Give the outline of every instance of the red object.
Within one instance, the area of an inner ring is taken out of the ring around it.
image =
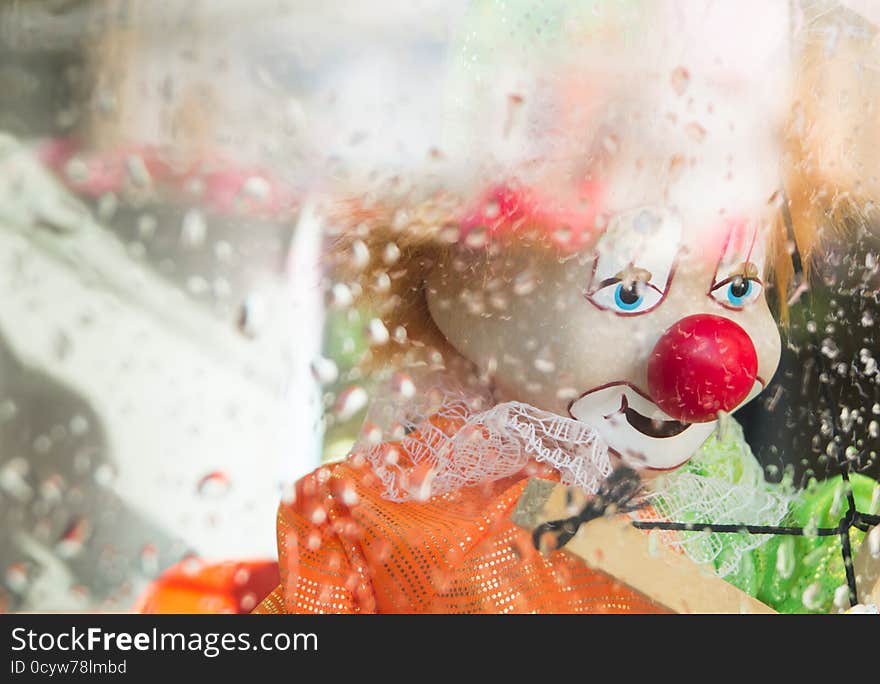
[[[298,192],[278,179],[267,169],[245,166],[218,155],[196,161],[183,168],[176,168],[159,147],[148,145],[130,145],[103,152],[93,152],[83,148],[77,140],[69,138],[51,139],[40,147],[39,154],[44,164],[56,174],[73,192],[90,197],[99,197],[107,193],[123,191],[127,183],[132,182],[130,165],[142,165],[146,173],[144,181],[172,195],[187,201],[199,201],[208,209],[225,215],[238,213],[271,217],[286,216],[296,208]],[[69,165],[77,161],[78,173],[71,175]]]
[[[171,567],[152,583],[141,597],[135,610],[141,613],[250,613],[279,582],[278,564],[275,560],[245,561],[233,561],[209,563],[197,558],[189,558]]]
[[[648,366],[648,387],[652,400],[672,418],[684,422],[693,423],[706,422],[716,418],[719,411],[730,411],[739,405],[747,396],[753,387],[757,374],[757,356],[753,343],[744,329],[730,319],[710,314],[697,314],[679,320],[662,335],[652,351]]]
[[[483,247],[486,240],[491,240],[515,237],[522,232],[537,231],[544,234],[560,247],[566,249],[579,249],[594,236],[596,219],[600,209],[602,188],[597,182],[585,181],[572,193],[567,194],[560,191],[550,196],[543,194],[535,187],[513,183],[501,184],[491,188],[481,195],[476,205],[466,211],[460,222],[461,232],[460,239],[467,245],[474,247]]]

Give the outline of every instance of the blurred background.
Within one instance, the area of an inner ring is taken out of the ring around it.
[[[0,5],[0,554],[0,610],[129,610],[147,583],[180,559],[270,558],[275,555],[274,509],[289,484],[324,461],[344,457],[359,432],[374,378],[364,377],[355,365],[378,334],[371,316],[321,265],[325,235],[320,199],[328,187],[371,189],[431,176],[465,187],[485,158],[500,164],[545,150],[564,150],[568,141],[553,124],[553,108],[531,105],[571,72],[534,76],[548,54],[564,54],[574,25],[594,36],[640,16],[639,3],[620,0],[565,2],[433,0],[327,0],[4,0]],[[844,238],[828,232],[826,255],[795,281],[781,367],[765,394],[737,415],[770,480],[790,471],[798,482],[834,473],[839,453],[864,472],[880,476],[880,383],[877,323],[880,318],[880,237],[869,221]],[[819,113],[840,158],[848,158],[868,193],[876,184],[878,65],[873,58],[880,14],[869,2],[783,2],[792,17],[789,30],[819,33],[831,52],[853,49],[844,73],[830,73]]]

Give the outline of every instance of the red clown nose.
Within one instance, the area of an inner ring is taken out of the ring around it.
[[[716,418],[719,411],[730,411],[740,404],[752,389],[757,373],[757,356],[753,343],[744,329],[729,319],[713,315],[699,314],[681,319],[663,334],[652,351],[648,366],[648,387],[652,399],[663,411],[676,420],[689,423],[707,422]]]

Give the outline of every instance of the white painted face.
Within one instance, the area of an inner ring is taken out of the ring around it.
[[[763,237],[755,222],[722,220],[720,228],[708,232],[720,240],[688,240],[680,217],[666,208],[644,207],[618,214],[591,249],[565,257],[546,249],[506,249],[498,256],[480,262],[465,252],[435,268],[428,280],[428,304],[436,323],[456,349],[491,377],[502,399],[515,399],[577,419],[595,428],[618,456],[636,467],[660,471],[675,468],[687,460],[716,427],[716,422],[682,423],[663,412],[650,396],[646,368],[656,342],[669,327],[688,315],[707,314],[734,321],[748,333],[758,358],[757,379],[741,406],[759,393],[776,370],[780,351],[780,337],[764,297],[762,278],[764,272]]]

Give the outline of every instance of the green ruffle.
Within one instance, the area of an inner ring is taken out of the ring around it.
[[[770,537],[754,548],[743,552],[744,545],[754,541],[737,534],[718,534],[714,542],[722,547],[713,562],[726,580],[780,612],[787,613],[827,613],[844,607],[846,578],[839,536]],[[804,490],[796,493],[789,482],[774,484],[765,481],[763,470],[746,443],[740,426],[729,416],[719,421],[719,427],[689,462],[678,471],[679,475],[701,476],[727,482],[734,486],[753,488],[756,502],[767,496],[789,497],[791,502],[784,520],[766,521],[757,524],[781,524],[808,528],[836,527],[846,510],[847,486],[840,476],[820,482],[814,481]],[[857,509],[872,513],[880,500],[880,484],[868,477],[852,473],[850,481]],[[854,556],[865,534],[853,528],[849,534]],[[677,474],[657,483],[660,497],[665,487],[674,487]],[[700,522],[686,512],[678,518],[686,522]],[[839,606],[835,606],[835,593],[839,591]],[[727,520],[703,520],[703,522],[731,522]]]
[[[845,572],[840,539],[836,536],[776,537],[751,552],[758,588],[754,595],[760,600],[782,613],[826,613],[845,608],[849,605],[839,600],[835,606],[835,592],[839,591],[847,601]],[[812,528],[837,526],[846,511],[847,485],[839,475],[828,480],[813,483],[802,494],[792,510],[791,519],[793,525]],[[875,489],[880,487],[873,479],[857,474],[850,474],[850,482],[857,509],[869,513]],[[855,556],[865,536],[863,532],[851,528],[850,541]]]

